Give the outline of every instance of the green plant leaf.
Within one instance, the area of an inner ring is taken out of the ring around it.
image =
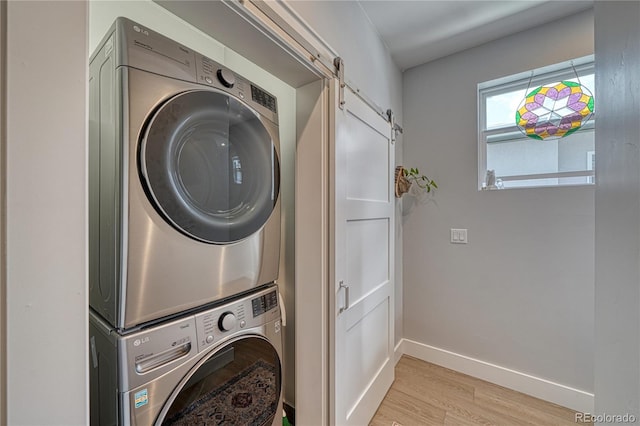
[[[417,167],[413,167],[405,168],[403,167],[402,171],[404,176],[411,184],[415,183],[419,188],[424,190],[428,193],[435,191],[438,187],[435,181],[431,179],[425,175],[421,174]]]
[[[567,86],[572,87],[580,87],[581,85],[580,83],[568,81],[563,81],[561,82]]]

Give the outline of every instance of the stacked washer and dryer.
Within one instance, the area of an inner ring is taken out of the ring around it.
[[[281,318],[277,284],[280,244],[279,152],[277,99],[261,88],[210,59],[126,18],[118,18],[90,60],[90,131],[89,172],[91,425],[280,424],[282,411]]]

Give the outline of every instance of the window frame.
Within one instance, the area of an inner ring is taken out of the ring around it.
[[[512,139],[515,135],[522,136],[521,132],[515,123],[486,129],[486,98],[518,90],[529,90],[548,83],[562,80],[575,79],[577,73],[579,77],[595,73],[594,54],[512,75],[484,82],[479,83],[477,87],[478,115],[477,126],[478,138],[478,190],[484,190],[483,183],[486,177],[487,163],[487,144]],[[532,180],[554,178],[579,177],[590,177],[591,183],[560,184],[552,185],[530,185],[513,187],[508,189],[513,189],[593,185],[595,170],[585,170],[583,171],[555,172],[551,173],[498,176],[495,178],[504,181]],[[595,111],[590,120],[581,128],[585,130],[595,129]]]

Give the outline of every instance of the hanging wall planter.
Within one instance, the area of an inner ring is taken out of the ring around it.
[[[436,182],[424,175],[421,175],[417,168],[413,168],[407,169],[402,166],[397,166],[395,170],[395,194],[396,198],[400,198],[403,194],[408,193],[414,183],[421,190],[429,193],[438,188]]]
[[[403,166],[397,166],[395,172],[395,197],[400,198],[403,194],[408,192],[411,186],[411,182],[405,177],[403,172],[405,170]]]

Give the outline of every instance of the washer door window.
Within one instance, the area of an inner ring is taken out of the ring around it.
[[[279,162],[272,138],[260,120],[258,114],[237,100],[223,93],[209,90],[184,92],[170,99],[157,110],[150,121],[141,144],[140,157],[142,177],[149,195],[156,207],[169,223],[188,236],[204,242],[222,244],[237,241],[252,235],[263,226],[273,211],[279,193]]]
[[[261,337],[245,337],[227,345],[217,351],[197,367],[191,374],[184,385],[178,388],[172,396],[169,408],[162,411],[161,417],[156,424],[189,426],[205,424],[244,425],[271,425],[276,418],[281,390],[281,368],[278,355],[272,345]]]

